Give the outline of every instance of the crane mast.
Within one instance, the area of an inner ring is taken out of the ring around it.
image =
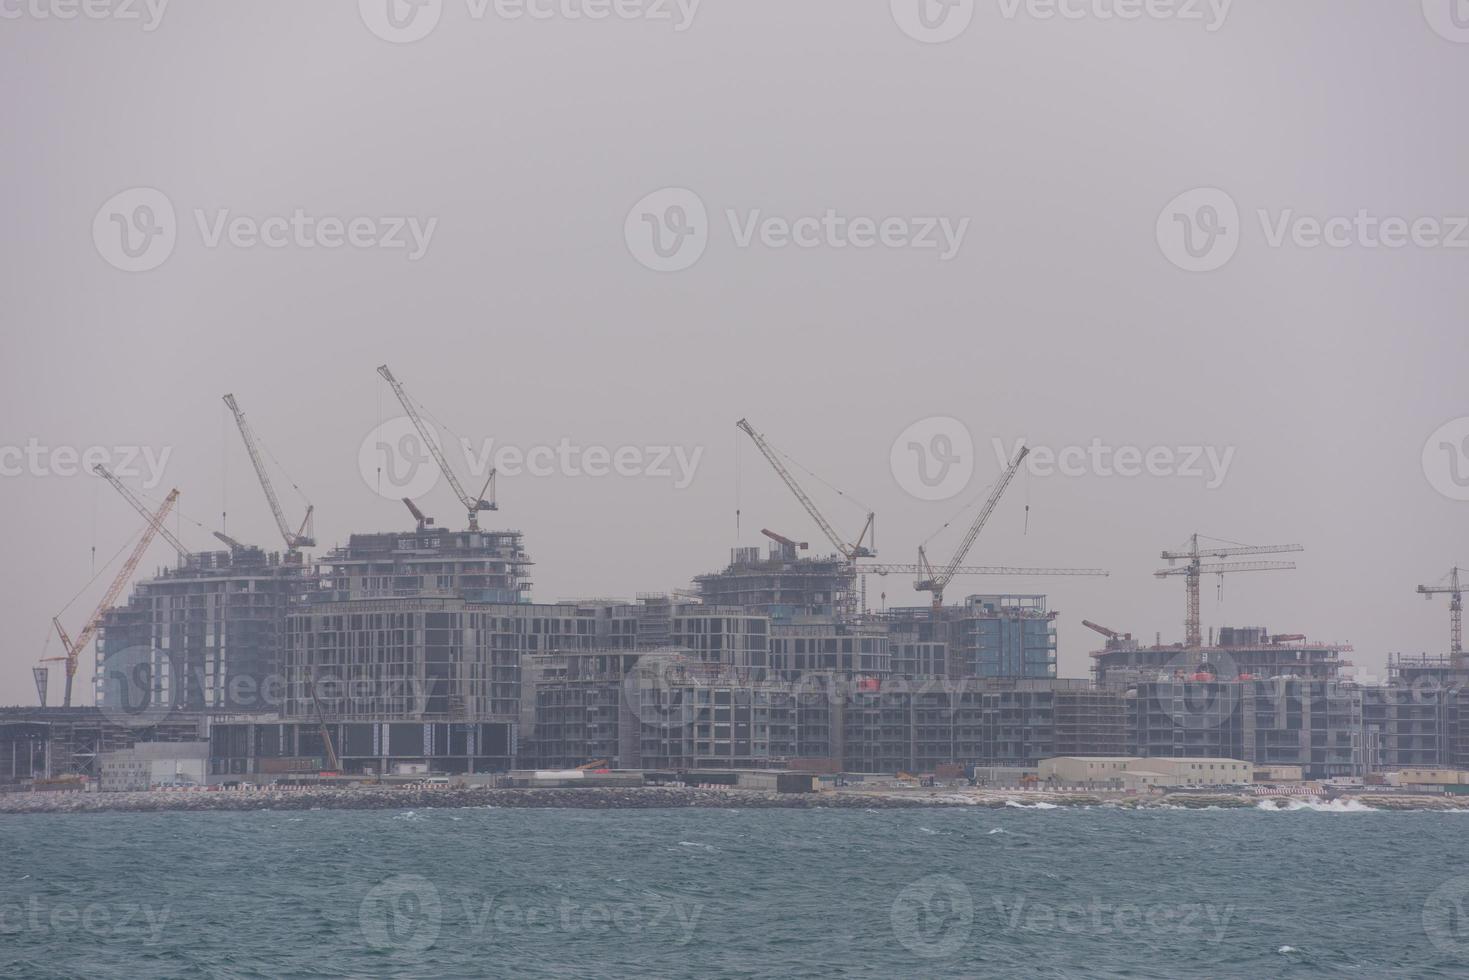
[[[401,384],[392,373],[385,363],[377,368],[378,372],[388,383],[441,471],[468,513],[468,526],[471,531],[479,531],[478,512],[499,509],[491,494],[491,499],[484,499],[483,494],[488,490],[493,491],[496,470],[492,468],[479,496],[472,496],[466,491],[453,471],[435,439]]]
[[[1305,548],[1299,544],[1218,547],[1200,546],[1198,532],[1190,536],[1188,549],[1181,551],[1162,551],[1161,557],[1170,562],[1182,560],[1187,564],[1155,571],[1155,578],[1184,575],[1186,584],[1185,646],[1191,650],[1202,647],[1202,634],[1200,604],[1200,580],[1204,573],[1222,574],[1234,572],[1295,569],[1294,562],[1236,562],[1205,564],[1201,560],[1253,555],[1300,552]]]
[[[151,515],[136,545],[75,641],[71,639],[57,617],[53,617],[53,624],[61,640],[65,655],[57,658],[43,658],[47,660],[65,660],[65,682],[63,706],[71,707],[74,682],[81,652],[94,640],[104,615],[115,603],[180,494],[177,489],[172,489],[159,508]]]
[[[180,559],[186,560],[192,555],[179,539],[162,524],[156,522],[153,515],[139,498],[102,464],[98,463],[94,468],[94,472],[109,482],[128,503],[147,521],[154,526],[156,533],[163,537],[176,551]]]
[[[314,507],[308,503],[305,517],[299,529],[292,531],[261,456],[256,437],[232,394],[226,394],[222,398],[233,414],[259,482],[264,492],[289,556],[298,557],[301,548],[315,546],[315,539],[306,532],[311,523]]]
[[[931,592],[932,596],[932,607],[936,611],[942,608],[944,589],[957,573],[963,561],[1029,452],[1028,447],[1022,446],[997,483],[976,518],[967,530],[949,564],[936,574],[932,570],[923,547],[919,548],[919,578],[915,585],[915,590]]]
[[[875,515],[869,511],[864,526],[856,541],[850,544],[845,542],[789,471],[780,460],[778,455],[768,443],[745,419],[737,420],[736,425],[750,437],[762,454],[823,533],[842,556],[850,560],[867,557],[873,557],[877,554],[872,546],[864,543],[874,528]]]
[[[1430,600],[1434,594],[1450,594],[1451,649],[1451,668],[1458,672],[1464,668],[1462,633],[1462,591],[1460,581],[1460,568],[1454,566],[1447,577],[1447,584],[1431,586],[1419,585],[1416,591]]]

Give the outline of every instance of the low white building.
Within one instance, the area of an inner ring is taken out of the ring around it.
[[[1081,785],[1119,782],[1122,774],[1134,764],[1147,761],[1136,757],[1056,757],[1040,761],[1038,773],[1041,784]]]
[[[1114,757],[1058,757],[1040,761],[1039,773],[1042,785],[1083,786],[1118,786],[1129,791],[1150,787],[1205,786],[1249,784],[1254,781],[1254,764],[1240,760],[1216,758]]]
[[[159,786],[204,786],[208,770],[209,741],[194,742],[139,743],[129,750],[102,753],[98,756],[99,790],[103,792],[140,792]]]

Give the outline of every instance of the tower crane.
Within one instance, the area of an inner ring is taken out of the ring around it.
[[[65,682],[63,706],[71,707],[74,682],[81,652],[94,640],[104,615],[114,605],[177,499],[179,492],[173,488],[155,512],[151,514],[138,542],[74,642],[60,623],[59,615],[53,618],[53,625],[61,641],[65,653],[62,657],[42,658],[44,661],[65,661]]]
[[[964,559],[1030,450],[1022,445],[1016,455],[995,485],[989,497],[966,532],[948,565],[936,573],[931,566],[923,547],[919,548],[918,577],[914,588],[919,591],[929,591],[932,595],[932,607],[936,612],[942,608],[944,588],[958,572]]]
[[[1196,650],[1202,646],[1202,634],[1200,608],[1200,579],[1204,573],[1219,574],[1221,583],[1223,574],[1236,572],[1295,569],[1295,562],[1264,561],[1203,563],[1203,559],[1212,559],[1267,554],[1302,552],[1305,548],[1299,544],[1212,547],[1207,544],[1201,547],[1199,533],[1193,533],[1186,551],[1162,551],[1161,557],[1170,562],[1170,567],[1156,571],[1154,575],[1159,578],[1183,575],[1186,581],[1186,628],[1185,647]],[[1173,566],[1173,561],[1184,561],[1185,565]]]
[[[191,554],[181,541],[161,523],[156,523],[153,515],[139,498],[102,464],[98,463],[93,469],[96,474],[108,481],[129,504],[147,521],[154,526],[156,533],[164,538],[175,550],[181,560],[187,560]]]
[[[855,541],[850,543],[845,542],[781,461],[779,456],[762,435],[755,431],[745,418],[735,424],[750,437],[762,454],[838,552],[849,561],[876,556],[874,527],[875,515],[871,512],[867,513],[865,525]]]
[[[1431,586],[1419,585],[1416,591],[1430,600],[1434,594],[1448,594],[1450,598],[1451,644],[1451,667],[1456,671],[1463,669],[1464,663],[1462,637],[1462,591],[1460,583],[1460,568],[1454,567],[1440,584]]]
[[[307,533],[312,524],[314,506],[308,502],[303,522],[296,531],[292,531],[260,454],[256,437],[232,394],[226,394],[222,398],[233,414],[254,469],[267,499],[279,531],[284,541],[288,560],[300,562],[300,548],[315,546],[316,542],[313,536]]]
[[[378,367],[378,372],[388,383],[441,471],[468,513],[468,530],[479,531],[478,512],[498,510],[494,497],[495,471],[492,467],[479,495],[473,496],[468,494],[453,471],[435,439],[401,384],[385,364]],[[483,495],[488,491],[491,495],[488,500]]]

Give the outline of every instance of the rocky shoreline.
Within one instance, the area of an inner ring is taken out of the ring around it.
[[[1290,797],[1259,798],[1232,794],[1181,793],[1142,797],[1122,797],[1090,794],[983,791],[925,792],[840,791],[811,794],[779,794],[755,791],[660,787],[559,789],[524,789],[479,787],[405,788],[356,787],[244,792],[30,793],[0,796],[0,814],[119,812],[210,812],[334,810],[390,810],[482,807],[604,809],[748,808],[763,809],[905,809],[930,807],[1035,808],[1110,806],[1126,809],[1193,809],[1296,808],[1303,801]],[[1335,806],[1400,811],[1469,809],[1469,804],[1439,797],[1363,795],[1340,800]]]

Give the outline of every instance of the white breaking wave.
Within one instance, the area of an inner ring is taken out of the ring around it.
[[[1319,812],[1342,813],[1382,812],[1376,808],[1368,806],[1356,800],[1335,800],[1326,802],[1288,798],[1284,799],[1278,798],[1271,800],[1261,800],[1255,807],[1260,810],[1290,812],[1309,810]]]
[[[1004,801],[1007,807],[1047,810],[1059,808],[1059,805],[1042,801],[1027,804],[1012,799]]]

